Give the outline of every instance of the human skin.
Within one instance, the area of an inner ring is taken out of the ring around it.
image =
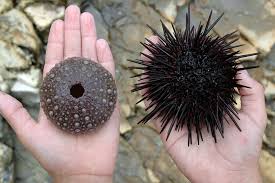
[[[263,87],[259,83],[252,79],[246,71],[240,71],[237,76],[240,80],[240,84],[246,85],[252,87],[249,89],[240,87],[239,92],[241,96],[241,109],[239,112],[241,132],[232,124],[225,123],[224,139],[218,138],[218,143],[214,143],[212,136],[203,130],[204,141],[198,145],[194,144],[188,147],[187,130],[172,133],[166,142],[167,131],[164,131],[161,135],[164,145],[180,170],[191,181],[197,183],[229,183],[233,182],[244,183],[257,183],[261,182],[258,163],[263,133],[266,125],[266,117]],[[9,95],[0,91],[0,112],[14,130],[20,140],[23,144],[49,173],[53,178],[56,183],[69,183],[73,182],[86,183],[107,183],[112,182],[119,141],[119,115],[117,106],[109,121],[99,130],[95,133],[79,136],[74,136],[61,131],[54,126],[46,117],[41,109],[37,123],[32,119],[21,103]],[[78,56],[89,58],[99,63],[115,76],[114,62],[110,48],[105,40],[97,40],[94,20],[92,15],[88,13],[81,13],[77,6],[72,5],[67,8],[65,14],[65,20],[56,20],[52,25],[49,36],[43,76],[57,63],[66,58]],[[160,124],[158,120],[154,122],[156,129],[160,131]],[[150,38],[153,42],[157,42],[158,38],[154,36]],[[144,50],[148,54],[148,50]]]
[[[56,183],[67,182],[65,183],[76,182],[88,182],[105,183],[112,182],[112,180],[118,148],[119,136],[119,118],[118,103],[109,121],[106,122],[103,127],[96,131],[95,133],[75,136],[64,132],[56,128],[46,117],[41,108],[37,123],[33,120],[21,103],[9,95],[0,91],[0,112],[14,130],[17,136],[22,143],[34,156],[53,178]],[[102,39],[97,40],[94,18],[90,13],[80,13],[80,9],[74,5],[70,5],[65,12],[65,21],[57,20],[52,24],[49,35],[44,67],[43,72],[43,76],[53,68],[55,64],[69,57],[83,57],[88,58],[100,64],[110,72],[115,77],[115,69],[114,62],[110,48],[107,42]]]

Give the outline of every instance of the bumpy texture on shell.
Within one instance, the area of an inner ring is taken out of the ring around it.
[[[141,43],[145,48],[149,50],[151,54],[141,53],[147,59],[128,60],[141,66],[131,67],[133,69],[141,69],[143,72],[132,77],[142,77],[132,90],[134,92],[141,90],[145,91],[142,98],[139,102],[146,100],[150,103],[146,110],[150,112],[139,123],[146,123],[152,119],[159,118],[161,123],[162,128],[161,133],[166,128],[168,128],[167,140],[173,129],[177,131],[187,128],[188,132],[188,146],[192,141],[192,131],[195,130],[198,143],[203,139],[202,128],[206,127],[208,131],[213,137],[216,143],[217,138],[216,129],[224,137],[224,121],[233,122],[239,130],[241,130],[237,123],[238,116],[238,112],[234,105],[235,101],[234,95],[238,94],[234,88],[237,87],[248,87],[239,84],[235,77],[238,71],[245,69],[255,68],[255,66],[243,68],[238,67],[239,64],[238,59],[258,54],[239,55],[239,51],[234,52],[232,49],[242,45],[231,45],[239,39],[235,32],[229,33],[222,37],[211,35],[209,33],[222,16],[211,24],[212,11],[205,26],[201,24],[197,28],[191,27],[190,16],[190,6],[186,18],[186,27],[185,31],[178,30],[172,24],[173,32],[170,32],[166,26],[162,23],[164,35],[160,35],[156,30],[149,26],[153,33],[159,37],[158,43],[154,43],[146,38],[147,43]]]
[[[72,133],[83,133],[97,128],[107,121],[110,117],[114,110],[117,97],[117,91],[114,79],[111,74],[99,64],[85,58],[74,57],[65,60],[55,66],[46,76],[43,81],[41,88],[41,105],[48,119],[58,126],[62,130]]]

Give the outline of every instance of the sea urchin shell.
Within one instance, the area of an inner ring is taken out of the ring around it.
[[[55,66],[46,76],[43,81],[41,88],[41,105],[48,119],[55,124],[62,130],[72,133],[83,133],[97,128],[107,121],[110,117],[114,110],[117,94],[116,86],[112,75],[104,68],[100,65],[88,59],[76,57],[65,60]]]
[[[205,26],[200,23],[197,29],[190,25],[190,6],[186,15],[186,28],[183,32],[172,24],[173,32],[172,34],[162,22],[164,36],[160,35],[156,30],[148,26],[159,39],[158,43],[154,43],[146,38],[147,43],[141,43],[151,54],[140,53],[147,59],[128,60],[141,66],[129,67],[132,69],[141,69],[143,72],[132,77],[140,77],[139,81],[134,87],[133,92],[144,90],[142,98],[139,102],[146,100],[150,103],[145,111],[150,111],[139,123],[146,123],[152,119],[159,118],[161,123],[162,131],[168,126],[167,140],[173,128],[178,131],[185,127],[188,131],[188,145],[192,143],[192,130],[196,130],[197,142],[203,139],[201,128],[206,127],[208,132],[213,136],[215,142],[217,141],[216,132],[217,129],[223,138],[224,131],[224,121],[228,122],[232,121],[241,132],[241,130],[237,123],[238,116],[238,112],[234,105],[235,101],[234,95],[238,94],[234,88],[237,87],[249,87],[238,84],[238,80],[235,77],[238,71],[245,69],[255,68],[257,66],[243,68],[238,66],[240,63],[238,59],[258,54],[256,53],[244,55],[239,55],[239,51],[232,50],[242,45],[231,45],[239,39],[235,31],[220,38],[218,35],[209,35],[209,33],[222,17],[222,15],[211,25],[212,10]]]

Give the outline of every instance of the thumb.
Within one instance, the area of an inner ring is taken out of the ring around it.
[[[36,138],[32,138],[35,131],[36,124],[35,122],[32,118],[27,111],[18,100],[7,94],[0,91],[0,114],[6,119],[9,124],[13,129],[17,135],[20,141],[27,147],[32,144],[32,140]]]
[[[243,112],[250,116],[261,126],[263,126],[265,121],[266,115],[265,104],[264,89],[262,85],[258,82],[252,78],[250,77],[249,73],[245,70],[239,70],[237,74],[236,79],[238,79],[238,85],[242,85],[247,87],[239,87],[238,90],[241,97],[241,112]]]

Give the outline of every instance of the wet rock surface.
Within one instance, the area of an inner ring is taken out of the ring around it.
[[[170,22],[174,22],[180,28],[185,28],[185,14],[187,10],[186,4],[188,0],[97,0],[92,1],[84,0],[52,0],[48,1],[36,0],[0,0],[0,90],[7,92],[18,98],[27,108],[30,113],[36,118],[39,110],[39,88],[41,81],[41,74],[48,34],[51,23],[55,20],[63,17],[65,7],[69,4],[77,4],[81,6],[81,10],[93,13],[96,24],[98,37],[106,39],[110,43],[116,63],[116,77],[118,89],[118,95],[121,110],[120,145],[114,180],[115,183],[184,183],[188,181],[179,171],[165,150],[157,132],[152,128],[151,124],[140,126],[136,124],[144,115],[145,103],[135,104],[141,96],[136,93],[130,93],[134,81],[128,77],[137,74],[127,68],[131,65],[126,59],[136,59],[143,47],[138,43],[153,34],[146,26],[147,23],[161,32],[160,18],[171,29]],[[260,164],[265,183],[275,183],[274,171],[275,139],[275,45],[275,0],[196,0],[191,4],[192,22],[197,26],[201,20],[204,24],[212,8],[213,18],[218,17],[221,13],[225,12],[224,18],[217,25],[213,31],[214,34],[222,35],[235,30],[239,30],[240,38],[238,44],[246,44],[240,50],[245,54],[259,52],[259,56],[250,57],[245,60],[245,64],[259,64],[261,68],[250,71],[251,75],[264,85],[267,105],[268,123],[264,138],[264,145],[261,156]],[[4,119],[0,118],[0,182],[38,183],[45,183],[52,182],[46,171],[42,169],[35,159],[21,145]]]

